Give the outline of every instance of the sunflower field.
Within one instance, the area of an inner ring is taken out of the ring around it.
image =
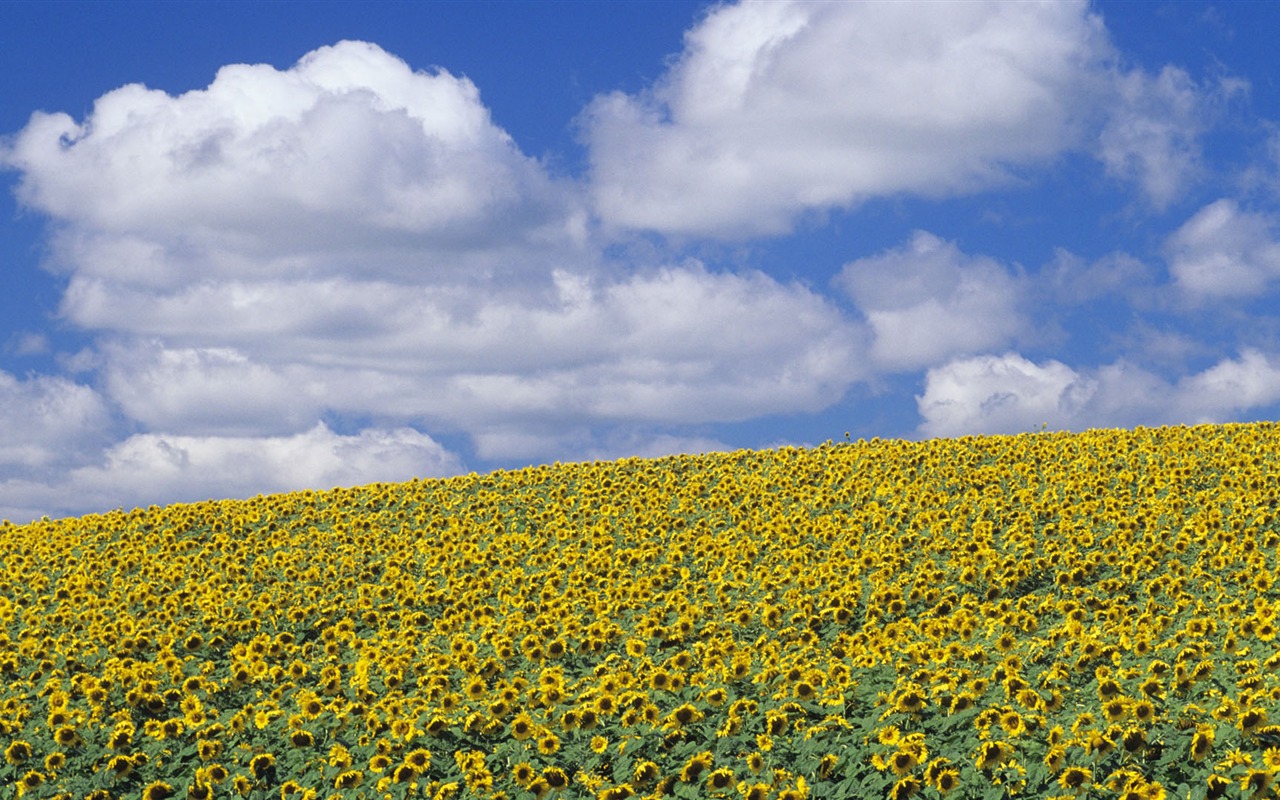
[[[1275,584],[1280,533],[1280,425],[1265,423],[910,441],[872,440],[796,448],[538,467],[497,473],[141,509],[0,528],[0,797],[160,800],[164,798],[691,798],[798,800],[805,798],[1227,798],[1275,796],[1280,785],[1280,588]]]

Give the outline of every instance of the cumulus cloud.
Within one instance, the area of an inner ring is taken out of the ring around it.
[[[615,93],[597,98],[582,116],[596,210],[607,225],[672,233],[734,237],[785,232],[804,211],[849,206],[872,196],[911,192],[932,196],[971,191],[1008,180],[1020,167],[1045,162],[1079,141],[1085,120],[1107,88],[1101,66],[1112,54],[1099,18],[1083,3],[851,3],[747,2],[716,7],[686,35],[684,53],[652,90],[637,96]]]
[[[1280,243],[1274,233],[1275,221],[1267,215],[1242,210],[1232,199],[1220,199],[1201,209],[1168,238],[1166,249],[1170,272],[1178,288],[1193,300],[1224,299],[1254,296],[1269,291],[1280,276]]]
[[[891,370],[910,370],[937,364],[957,354],[978,352],[1003,346],[1024,329],[1027,323],[1021,307],[1024,291],[1022,278],[989,257],[964,255],[955,244],[918,230],[904,246],[846,264],[835,280],[864,313],[874,336],[869,352],[876,365]]]
[[[1280,402],[1280,358],[1251,348],[1242,351],[1238,358],[1223,360],[1202,372],[1186,377],[1180,384],[1177,399],[1178,405],[1185,415],[1197,422],[1219,422],[1227,415],[1253,408],[1268,406]]]
[[[568,275],[557,275],[558,297],[549,303],[492,301],[471,313],[458,308],[453,293],[376,284],[264,286],[253,303],[234,302],[242,286],[198,287],[194,296],[148,301],[147,295],[120,291],[94,302],[115,326],[205,346],[164,346],[155,339],[126,339],[107,348],[106,388],[130,416],[157,430],[277,433],[295,429],[327,410],[432,420],[476,433],[492,426],[638,422],[691,423],[734,420],[789,410],[816,410],[836,401],[852,382],[865,375],[860,332],[832,304],[801,286],[785,286],[764,275],[715,273],[690,264],[596,285]],[[346,309],[368,309],[367,324],[346,322]]]
[[[1065,429],[1185,423],[1213,423],[1230,421],[1243,412],[1270,407],[1280,401],[1280,357],[1245,348],[1236,358],[1225,358],[1205,370],[1171,381],[1124,359],[1092,370],[1078,370],[1053,359],[1035,363],[1016,353],[958,359],[927,372],[924,392],[915,399],[922,421],[918,432],[929,437],[975,434],[1015,434],[1039,429],[1043,425]]]
[[[456,277],[539,268],[581,239],[583,223],[570,191],[551,180],[491,119],[473,83],[442,70],[418,72],[373,44],[347,41],[309,53],[290,69],[240,64],[222,68],[208,88],[174,96],[134,83],[101,96],[83,123],[64,113],[36,113],[3,154],[3,162],[21,172],[16,194],[22,203],[67,223],[55,244],[61,266],[75,274],[163,289],[209,280],[350,274],[409,277],[424,271]]]
[[[690,260],[640,270],[604,259],[586,224],[578,185],[554,179],[493,123],[474,85],[441,69],[419,72],[371,43],[344,42],[309,53],[287,70],[261,64],[225,66],[207,88],[175,96],[132,84],[102,96],[82,123],[65,114],[35,114],[2,155],[19,173],[19,201],[55,219],[52,267],[68,275],[59,313],[70,324],[100,335],[87,364],[121,418],[158,440],[137,439],[119,459],[139,448],[150,459],[162,442],[186,441],[210,459],[217,442],[291,441],[331,414],[470,435],[481,458],[558,456],[573,442],[586,452],[611,445],[593,426],[694,424],[824,408],[866,373],[863,334],[827,297],[758,273],[718,273]],[[110,467],[128,472],[129,458]]]
[[[108,448],[99,462],[75,468],[54,481],[42,482],[19,478],[0,482],[0,516],[22,523],[40,513],[81,513],[162,503],[249,496],[258,494],[456,474],[462,470],[457,458],[428,436],[411,429],[371,430],[340,436],[321,423],[302,433],[277,437],[205,437],[180,435],[136,434]]]
[[[109,405],[96,390],[61,377],[37,376],[25,380],[0,370],[0,477],[63,467],[87,456],[110,441],[113,426]]]
[[[1137,306],[1150,304],[1156,281],[1154,270],[1146,263],[1129,254],[1121,252],[1111,253],[1092,261],[1088,261],[1060,247],[1040,276],[1044,293],[1054,302],[1071,305],[1080,305],[1103,299],[1120,299]]]
[[[1055,423],[1075,417],[1076,412],[1097,390],[1096,383],[1080,377],[1073,369],[1053,359],[1037,365],[1014,352],[999,356],[986,355],[956,360],[927,372],[924,394],[917,397],[918,410],[923,418],[921,432],[932,437],[978,433],[1018,433],[1033,430],[1047,421]]]
[[[1166,66],[1156,75],[1138,69],[1116,75],[1115,94],[1109,118],[1099,136],[1098,155],[1109,175],[1138,183],[1154,208],[1165,210],[1202,171],[1200,140],[1225,102],[1246,89],[1246,84],[1238,79],[1224,79],[1211,86],[1198,85],[1186,71],[1174,66]]]

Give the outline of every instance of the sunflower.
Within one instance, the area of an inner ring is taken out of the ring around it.
[[[297,705],[302,712],[302,716],[308,719],[318,719],[324,712],[324,703],[321,703],[320,699],[315,696],[310,696]]]
[[[669,724],[676,727],[680,727],[701,720],[703,716],[701,712],[694,706],[686,703],[676,708],[669,714],[668,718]]]
[[[1241,776],[1239,785],[1242,793],[1246,792],[1255,795],[1260,795],[1269,788],[1274,778],[1271,772],[1265,769],[1250,769]]]
[[[527,789],[538,776],[536,770],[527,762],[519,762],[512,769],[512,779],[519,787]]]
[[[537,744],[538,752],[543,755],[550,755],[556,753],[560,748],[560,740],[554,733],[547,731],[538,737]]]
[[[1120,741],[1121,745],[1126,752],[1131,753],[1135,753],[1143,749],[1147,744],[1144,731],[1136,728],[1128,728],[1122,733]]]
[[[1064,746],[1060,744],[1055,744],[1050,747],[1044,757],[1044,762],[1045,766],[1050,772],[1055,773],[1059,772],[1062,768],[1065,761],[1066,751]]]
[[[1272,772],[1280,772],[1280,747],[1269,747],[1263,752],[1262,759],[1263,764]]]
[[[353,788],[360,785],[363,780],[363,773],[359,770],[346,770],[337,775],[334,779],[333,785],[335,789],[344,789]]]
[[[75,745],[79,740],[79,735],[74,727],[65,725],[58,728],[54,733],[54,739],[60,746],[69,747]]]
[[[1218,798],[1225,794],[1231,783],[1229,779],[1225,776],[1216,774],[1210,774],[1206,779],[1208,798]]]
[[[784,734],[787,730],[788,718],[785,712],[774,710],[766,712],[765,729],[766,733],[771,736],[776,736]]]
[[[560,791],[566,788],[569,783],[569,777],[563,770],[557,767],[549,767],[544,769],[541,778],[546,781],[552,790],[556,791]]]
[[[115,755],[108,759],[106,766],[118,778],[123,777],[133,772],[135,765],[133,759],[127,756],[121,755]]]
[[[680,781],[686,783],[692,783],[698,781],[703,772],[711,769],[713,763],[712,754],[708,751],[703,751],[691,757],[686,763],[681,770],[679,776]]]
[[[598,754],[602,754],[608,747],[609,743],[606,737],[597,735],[592,738],[589,745],[593,753]]]
[[[906,800],[919,792],[923,786],[919,778],[912,776],[904,776],[897,781],[890,789],[888,796],[891,800]]]
[[[1251,708],[1239,715],[1237,719],[1237,726],[1243,733],[1250,734],[1255,732],[1258,727],[1265,724],[1266,720],[1266,711],[1260,708]]]
[[[220,764],[213,764],[204,769],[204,774],[210,782],[219,784],[225,781],[229,776],[228,770]],[[197,777],[200,776],[201,770],[197,770]]]
[[[21,740],[14,740],[6,749],[4,754],[6,762],[11,765],[19,765],[33,757],[33,749],[29,742]]]
[[[650,688],[660,691],[667,690],[672,688],[672,677],[665,669],[657,669],[651,675],[648,682]]]
[[[418,748],[408,752],[404,758],[404,762],[408,765],[419,771],[424,771],[431,765],[432,753],[428,750],[422,748]]]
[[[533,720],[527,712],[522,712],[515,717],[510,726],[510,732],[513,738],[520,741],[526,740],[532,737],[535,732],[535,724]]]
[[[893,746],[897,744],[901,738],[901,731],[897,726],[889,725],[880,729],[876,733],[877,740],[880,744],[888,746]]]
[[[708,775],[705,784],[706,788],[710,791],[715,792],[723,791],[729,788],[733,785],[734,774],[732,769],[726,767],[715,770]]]
[[[392,780],[396,783],[407,783],[411,782],[418,777],[419,773],[411,764],[402,764],[395,769],[392,774]]]
[[[1198,762],[1204,760],[1209,754],[1212,748],[1214,740],[1214,731],[1211,726],[1203,725],[1198,728],[1192,739],[1190,747],[1190,753],[1192,760]]]
[[[1066,768],[1059,777],[1058,784],[1064,789],[1073,791],[1085,786],[1092,782],[1092,774],[1090,770],[1085,768],[1074,766]]]
[[[762,783],[757,783],[750,786],[747,790],[743,800],[767,800],[770,790],[770,786]]]
[[[624,783],[601,790],[596,794],[597,800],[625,800],[635,795],[635,790],[628,784]]]
[[[917,766],[918,760],[915,754],[907,750],[899,750],[889,759],[889,765],[895,775],[902,776],[907,774]]]
[[[269,753],[262,753],[254,756],[249,763],[249,769],[256,779],[265,779],[274,772],[275,756]]]
[[[1009,755],[1008,744],[996,741],[988,741],[981,744],[975,755],[975,762],[978,769],[988,770],[1005,761]]]
[[[949,768],[939,772],[933,783],[934,788],[943,795],[947,794],[959,786],[960,782],[960,771],[954,768]]]
[[[647,760],[643,760],[636,763],[632,772],[632,778],[634,783],[641,785],[645,785],[653,782],[657,780],[660,774],[660,768],[655,762]]]
[[[1103,718],[1108,722],[1112,723],[1116,722],[1123,718],[1128,712],[1128,703],[1123,699],[1118,698],[1105,701],[1102,707]]]
[[[162,781],[157,781],[149,784],[143,791],[141,795],[141,800],[166,800],[174,795],[175,791],[171,785]]]
[[[765,767],[764,756],[759,751],[754,751],[746,755],[745,759],[747,767],[753,774],[759,774]]]
[[[839,762],[839,756],[833,753],[829,753],[822,756],[818,765],[817,774],[820,779],[824,779],[829,778]]]
[[[897,696],[893,710],[910,714],[919,714],[923,709],[926,701],[924,693],[916,687],[909,687]]]
[[[1008,736],[1013,737],[1019,736],[1027,731],[1026,725],[1021,715],[1014,710],[1010,709],[1001,714],[998,721],[1000,726]]]

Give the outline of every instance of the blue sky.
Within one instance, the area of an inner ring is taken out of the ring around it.
[[[518,467],[532,463],[818,443],[827,439],[936,436],[1276,419],[1280,398],[1280,97],[1272,39],[1280,14],[1267,3],[663,3],[5,3],[0,8],[0,516],[17,522],[115,508]]]

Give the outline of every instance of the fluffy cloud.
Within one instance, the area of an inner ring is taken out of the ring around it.
[[[1098,155],[1110,175],[1135,182],[1142,188],[1150,203],[1159,210],[1168,207],[1199,174],[1202,168],[1200,140],[1225,101],[1247,88],[1241,80],[1225,79],[1210,87],[1198,85],[1183,69],[1167,66],[1154,76],[1140,69],[1117,75],[1115,83],[1115,102],[1111,104],[1111,114],[1100,135]]]
[[[1046,423],[1053,428],[1131,427],[1135,425],[1226,422],[1249,410],[1263,409],[1280,402],[1280,358],[1247,348],[1237,358],[1224,358],[1211,367],[1172,382],[1124,360],[1093,370],[1077,370],[1053,359],[1037,364],[1015,353],[958,359],[927,372],[924,393],[916,398],[922,421],[919,432],[930,437],[983,433],[1018,433],[1036,430]]]
[[[246,497],[258,494],[456,474],[462,469],[458,459],[429,437],[411,429],[371,430],[351,435],[339,435],[320,423],[306,432],[282,437],[205,437],[178,435],[136,434],[108,448],[98,463],[78,467],[46,483],[25,478],[0,482],[0,515],[20,523],[44,513],[85,513],[113,508],[230,497]]]
[[[559,456],[567,441],[598,449],[612,446],[592,426],[694,424],[824,408],[864,374],[862,330],[820,294],[755,273],[715,273],[692,261],[639,271],[603,260],[584,220],[576,186],[555,181],[492,122],[472,83],[443,71],[419,72],[370,43],[345,42],[309,53],[288,70],[254,64],[225,66],[206,89],[175,96],[133,85],[105,94],[80,124],[65,114],[35,114],[2,157],[20,172],[19,200],[56,220],[53,266],[69,276],[60,314],[77,327],[100,334],[94,367],[108,399],[128,423],[167,442],[194,436],[202,445],[299,436],[330,413],[469,434],[482,458]]]
[[[1236,359],[1225,359],[1200,373],[1189,376],[1180,382],[1177,403],[1183,416],[1198,422],[1216,422],[1231,414],[1253,408],[1268,406],[1280,402],[1280,358],[1254,349],[1246,349]]]
[[[142,293],[108,290],[92,304],[99,324],[139,333],[107,348],[106,388],[129,415],[156,430],[267,434],[295,430],[326,410],[431,420],[475,433],[493,426],[643,422],[686,423],[733,420],[788,410],[816,410],[836,401],[853,381],[864,375],[859,331],[831,304],[803,287],[782,285],[763,275],[714,274],[692,264],[596,285],[561,273],[556,298],[542,302],[492,301],[470,310],[451,292],[376,284],[261,286],[249,303],[241,286],[200,286],[189,295],[152,300]],[[200,346],[166,346],[142,333]]]
[[[810,209],[848,206],[871,196],[913,192],[932,196],[969,191],[1006,180],[1018,167],[1045,161],[1079,141],[1085,119],[1108,89],[1101,65],[1111,54],[1101,22],[1084,3],[854,3],[745,2],[717,7],[686,35],[683,55],[652,91],[638,97],[617,93],[598,98],[583,115],[596,209],[605,222],[614,226],[679,234],[738,236],[787,231],[796,215]]]
[[[1027,325],[1021,306],[1023,292],[1022,279],[990,258],[965,256],[955,244],[919,230],[906,245],[845,265],[835,283],[849,294],[865,315],[874,335],[869,354],[878,366],[893,370],[912,370],[941,363],[951,356],[1003,347]]]
[[[45,470],[73,464],[107,443],[113,429],[109,404],[93,389],[60,377],[40,376],[24,380],[0,371],[0,477],[26,472]]]
[[[916,399],[922,419],[921,432],[931,437],[975,433],[1019,433],[1036,429],[1045,422],[1060,424],[1063,419],[1074,419],[1078,409],[1092,397],[1097,388],[1094,382],[1082,379],[1073,369],[1057,361],[1036,364],[1014,353],[1001,356],[981,356],[957,360],[928,371],[924,393]]]
[[[68,223],[56,244],[61,266],[81,277],[96,276],[161,289],[208,280],[345,274],[412,277],[424,271],[463,279],[476,272],[535,270],[565,253],[582,235],[582,219],[567,188],[558,186],[492,122],[474,84],[445,72],[417,72],[373,44],[347,41],[309,53],[288,71],[265,65],[233,65],[222,68],[208,88],[175,97],[134,83],[101,96],[83,124],[64,114],[36,113],[3,155],[4,163],[22,172],[17,191],[20,202]]]
[[[1040,275],[1042,292],[1049,301],[1069,305],[1081,305],[1104,299],[1121,299],[1135,306],[1150,305],[1156,280],[1152,268],[1140,260],[1126,253],[1112,253],[1089,263],[1073,253],[1060,248]]]
[[[1280,244],[1274,234],[1274,221],[1266,215],[1245,211],[1233,200],[1221,199],[1204,207],[1179,228],[1165,243],[1170,271],[1178,287],[1191,299],[1216,299],[1243,298],[1267,292],[1280,276]]]

